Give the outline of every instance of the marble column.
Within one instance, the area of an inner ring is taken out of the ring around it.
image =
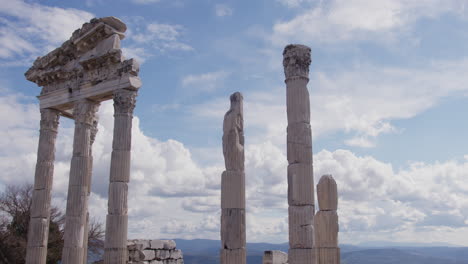
[[[92,146],[95,140],[96,135],[98,131],[97,125],[98,123],[98,117],[96,114],[95,117],[93,121],[93,125],[91,130],[90,143],[90,147],[89,152],[90,150],[89,158],[88,177],[87,182],[89,183],[88,186],[87,197],[88,201],[91,193],[92,172],[93,166]],[[89,222],[89,211],[88,211],[86,216],[86,220],[85,231],[83,235],[83,243],[84,241],[83,250],[83,264],[87,264],[88,250],[88,244]]]
[[[237,92],[230,96],[230,108],[225,115],[223,125],[223,151],[226,170],[222,173],[221,188],[221,205],[222,209],[221,222],[221,238],[222,248],[220,254],[221,264],[246,264],[246,234],[245,225],[246,221],[245,208],[245,182],[244,159],[244,144],[243,121],[243,98],[241,93]]]
[[[59,120],[59,112],[52,109],[41,109],[40,131],[34,185],[33,195],[28,235],[26,258],[26,264],[44,264],[46,263],[51,203],[51,194],[53,177],[55,154],[55,145]]]
[[[283,54],[283,63],[285,76],[287,105],[287,118],[288,122],[287,131],[288,187],[288,202],[289,206],[288,210],[289,220],[289,264],[311,264],[315,262],[313,219],[314,215],[314,189],[312,159],[312,142],[310,120],[310,110],[309,93],[307,87],[309,71],[309,67],[311,62],[311,49],[303,45],[289,45],[285,47]]]
[[[75,103],[73,113],[75,121],[75,127],[73,145],[73,153],[71,163],[68,193],[66,212],[66,218],[64,233],[64,247],[62,253],[62,264],[83,264],[84,236],[86,227],[88,202],[89,178],[89,169],[91,162],[90,156],[91,140],[91,132],[93,127],[93,123],[99,104],[90,100],[84,99]]]
[[[334,179],[331,175],[323,175],[320,179],[317,185],[317,195],[320,210],[316,214],[314,219],[315,235],[315,243],[317,260],[317,264],[340,264],[340,250],[338,246],[338,235],[339,229],[337,209],[338,202],[337,185]]]
[[[124,264],[128,262],[127,241],[128,217],[127,212],[127,207],[128,185],[130,174],[131,146],[131,137],[133,113],[136,101],[137,91],[131,90],[122,89],[114,91],[114,124],[113,147],[111,159],[110,180],[108,202],[108,213],[106,221],[104,264]]]

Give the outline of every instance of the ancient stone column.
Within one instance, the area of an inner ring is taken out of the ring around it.
[[[83,99],[74,103],[73,116],[75,120],[75,126],[73,146],[73,153],[71,163],[66,213],[66,219],[64,233],[64,247],[62,253],[62,264],[83,264],[84,234],[87,223],[88,204],[89,176],[89,169],[91,162],[90,156],[91,140],[91,134],[94,118],[100,104],[87,99]]]
[[[312,162],[312,145],[310,119],[310,110],[309,93],[307,88],[309,68],[311,61],[311,49],[303,45],[289,45],[285,47],[283,54],[283,63],[285,75],[287,106],[287,117],[288,121],[287,134],[288,183],[289,225],[289,264],[308,264],[315,263],[313,226],[314,208],[314,188]]]
[[[243,122],[243,98],[241,93],[237,92],[230,96],[230,108],[225,115],[223,125],[223,151],[226,170],[222,173],[221,188],[221,206],[222,210],[221,221],[221,238],[222,248],[220,254],[221,264],[246,264],[246,254],[245,250],[246,240],[246,235],[245,224],[246,220],[245,211],[245,183],[244,160],[244,145]]]
[[[131,143],[131,137],[133,113],[136,101],[137,91],[133,90],[120,89],[115,91],[113,96],[114,102],[114,128],[110,174],[110,180],[108,202],[108,213],[106,221],[104,264],[124,264],[128,262],[127,241],[128,218],[127,211],[128,181],[130,177]]]
[[[273,250],[275,251],[264,251],[264,255],[262,260],[262,264],[287,264],[288,262],[288,254],[287,254],[284,252],[277,250]]]
[[[95,117],[93,121],[93,125],[91,130],[90,143],[90,148],[88,171],[88,177],[87,182],[89,183],[88,185],[87,197],[88,201],[91,193],[92,172],[93,166],[92,146],[95,140],[96,135],[98,131],[97,125],[98,123],[98,117],[96,114]],[[88,250],[88,244],[89,222],[89,211],[88,211],[86,216],[86,220],[85,231],[83,235],[83,240],[84,244],[83,249],[83,264],[87,264]]]
[[[323,175],[317,185],[317,195],[320,210],[316,214],[314,220],[316,256],[317,256],[317,264],[340,264],[340,250],[338,246],[338,234],[339,230],[337,210],[338,201],[337,188],[337,184],[331,175]]]
[[[51,201],[51,194],[53,177],[55,154],[55,143],[57,134],[57,130],[59,122],[59,112],[52,109],[41,109],[40,131],[34,185],[28,236],[26,259],[26,264],[45,264],[46,262],[50,215]]]

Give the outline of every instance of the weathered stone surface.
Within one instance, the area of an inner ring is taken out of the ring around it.
[[[222,209],[221,222],[221,232],[222,248],[227,249],[235,249],[244,248],[246,243],[245,228],[245,209]]]
[[[53,178],[55,151],[55,143],[57,134],[57,130],[59,122],[59,112],[52,109],[41,109],[40,133],[39,138],[37,161],[36,165],[34,186],[28,235],[26,259],[26,264],[45,264],[47,252],[47,241],[49,229],[49,221],[51,193]]]
[[[262,264],[287,264],[288,262],[288,254],[284,252],[276,250],[272,251],[265,251],[263,257]]]
[[[245,208],[245,173],[242,171],[225,171],[222,173],[221,186],[221,208],[225,209],[226,208]]]
[[[329,210],[337,210],[338,202],[337,186],[336,182],[331,175],[325,175],[323,176],[322,176],[317,185],[317,196],[319,205],[319,209],[322,211]]]
[[[67,216],[79,217],[84,219],[87,211],[87,205],[88,199],[87,190],[87,186],[72,186],[70,185],[68,189],[67,206]],[[84,221],[83,224],[84,226]]]
[[[112,248],[114,249],[119,248],[127,248],[126,244],[127,242],[128,219],[128,215],[107,215],[106,222],[106,230],[108,230],[111,232],[106,232],[105,240],[105,244],[108,248]]]
[[[221,259],[221,263],[228,264],[236,264],[245,263],[246,259],[246,252],[244,248],[240,248],[242,249],[221,249],[220,254]]]
[[[111,155],[111,163],[110,174],[111,178],[110,181],[113,182],[129,182],[130,170],[131,152],[127,150],[123,151],[119,150],[114,150]]]
[[[340,249],[338,248],[317,248],[316,251],[317,260],[317,264],[340,264]]]
[[[128,190],[128,184],[124,182],[111,182],[109,185],[109,195],[108,202],[109,214],[116,215],[126,215],[128,210],[127,206]]]
[[[66,218],[66,227],[64,231],[64,248],[82,248],[83,246],[83,242],[85,226],[84,224],[85,220],[82,216],[75,217],[77,216],[71,216],[67,215]]]
[[[314,217],[315,237],[315,242],[316,247],[338,247],[338,233],[339,229],[338,220],[338,216],[336,211],[318,211]]]
[[[179,263],[183,263],[183,255],[181,250],[174,248],[177,246],[173,240],[141,240],[135,239],[137,240],[129,240],[127,244],[128,249],[129,263],[133,264],[138,263],[143,263],[148,264],[153,263],[158,264],[172,263],[176,264]]]
[[[310,124],[306,123],[299,122],[297,123],[292,123],[288,125],[287,130],[287,142],[289,143],[300,144],[311,147],[312,145],[311,127]]]
[[[314,187],[313,175],[312,168],[311,164],[296,163],[288,165],[288,201],[289,205],[314,205],[314,192],[312,191]]]
[[[31,247],[46,247],[47,245],[48,236],[49,220],[44,218],[31,218],[30,220],[29,227],[30,233],[29,231],[28,245]]]
[[[312,147],[301,144],[293,143],[288,143],[287,146],[287,155],[288,163],[290,164],[299,163],[308,164],[312,164]]]
[[[316,263],[316,250],[311,248],[303,249],[290,248],[288,252],[288,263],[291,264],[312,264]]]
[[[243,99],[242,94],[238,93],[232,94],[230,98],[231,104],[229,111],[227,111],[224,118],[223,127],[223,151],[225,162],[226,170],[235,170],[244,171],[244,144],[243,121]]]
[[[287,45],[284,50],[283,55],[283,63],[286,80],[286,102],[288,123],[287,136],[288,182],[288,199],[289,207],[288,211],[289,231],[289,264],[315,263],[313,248],[314,244],[314,229],[313,222],[314,212],[314,186],[312,164],[312,141],[310,123],[310,108],[309,93],[307,88],[309,68],[311,61],[311,51],[309,47],[302,45]]]
[[[121,264],[127,264],[128,262],[128,252],[127,248],[105,248],[104,251],[104,263]]]
[[[31,217],[36,218],[48,218],[50,214],[50,206],[51,194],[51,190],[47,189],[42,189],[40,190],[33,190],[33,196],[32,198],[34,202],[32,203],[31,210]]]
[[[309,72],[309,67],[311,63],[311,49],[305,45],[291,44],[286,46],[283,52],[283,63],[284,71],[286,79],[297,76],[302,77],[308,78]]]
[[[290,79],[286,82],[287,86],[286,96],[287,102],[286,100],[287,112],[288,124],[297,123],[310,123],[310,108],[309,93],[307,87],[308,80],[303,78],[297,79]]]
[[[309,206],[289,206],[289,219],[289,240],[290,248],[313,248],[314,244],[314,231],[313,222],[314,210],[314,206],[307,205]]]

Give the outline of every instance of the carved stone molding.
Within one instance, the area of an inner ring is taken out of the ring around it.
[[[286,80],[293,77],[303,77],[308,79],[309,73],[309,67],[311,63],[311,49],[304,45],[291,45],[286,46],[283,52],[283,63]]]
[[[75,121],[75,123],[83,123],[88,125],[92,125],[95,120],[96,111],[97,113],[100,104],[95,102],[85,99],[77,102],[76,102],[74,107],[73,114]]]
[[[115,114],[128,114],[132,115],[135,107],[136,101],[137,91],[131,90],[121,89],[115,91],[113,96],[114,102],[114,110]]]
[[[40,110],[41,114],[40,127],[41,130],[51,130],[57,132],[58,124],[59,126],[59,112],[56,110],[48,108]]]
[[[96,135],[98,131],[98,121],[99,119],[97,113],[94,117],[91,129],[90,142],[91,146],[94,143]]]

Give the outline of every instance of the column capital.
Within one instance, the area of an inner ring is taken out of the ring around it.
[[[113,95],[114,104],[114,108],[115,114],[128,114],[132,115],[135,107],[136,101],[137,91],[133,90],[121,89],[114,91],[114,97]]]
[[[99,107],[99,103],[87,99],[83,99],[76,102],[74,106],[73,114],[75,121],[75,123],[84,123],[90,125],[92,125],[95,118],[96,113]]]
[[[49,108],[43,108],[45,109],[40,109],[41,116],[40,125],[40,129],[43,130],[51,130],[56,132],[58,127],[59,121],[59,111]]]
[[[311,49],[304,45],[295,44],[291,44],[286,46],[283,52],[283,63],[286,80],[293,77],[302,77],[308,79],[309,73],[309,67],[311,63]]]
[[[96,114],[93,119],[91,130],[90,139],[90,145],[92,145],[94,143],[96,135],[98,131],[98,126],[97,128],[99,117],[98,119],[98,115]]]

